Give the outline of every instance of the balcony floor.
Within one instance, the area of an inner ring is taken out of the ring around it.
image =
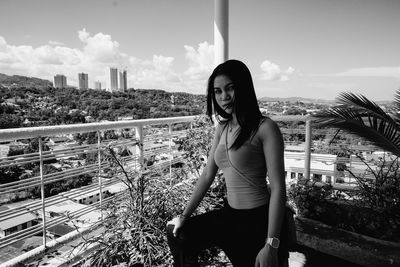
[[[355,264],[331,255],[325,254],[305,246],[298,245],[295,252],[290,252],[289,267],[336,267],[340,266],[341,267],[361,267],[361,265]]]

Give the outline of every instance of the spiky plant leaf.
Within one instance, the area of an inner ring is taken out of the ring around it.
[[[397,90],[395,95],[393,103],[393,107],[392,116],[393,116],[395,121],[400,124],[400,89],[398,90]]]
[[[335,127],[349,132],[369,140],[374,145],[392,153],[400,157],[400,124],[389,114],[384,111],[375,103],[369,100],[364,96],[351,93],[343,93],[339,95],[338,100],[342,104],[317,113],[313,115],[313,123],[322,127]]]

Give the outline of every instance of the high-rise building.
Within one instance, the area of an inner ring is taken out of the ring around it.
[[[101,86],[101,82],[99,81],[95,81],[95,85],[94,83],[95,86],[94,86],[96,90],[101,90],[102,89]]]
[[[118,69],[116,68],[110,68],[107,79],[107,90],[113,92],[118,90]]]
[[[125,92],[126,92],[128,88],[127,85],[127,71],[125,70],[119,72],[119,87],[120,91]]]
[[[79,89],[88,89],[88,74],[84,73],[79,73],[78,76],[79,85]]]
[[[54,76],[54,87],[57,88],[65,88],[67,87],[67,83],[66,76],[59,74],[58,74]]]

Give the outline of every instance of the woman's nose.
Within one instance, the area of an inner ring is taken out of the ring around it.
[[[229,100],[230,98],[230,94],[226,93],[228,92],[223,92],[222,95],[222,99],[225,100]]]

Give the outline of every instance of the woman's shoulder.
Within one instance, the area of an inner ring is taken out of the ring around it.
[[[275,121],[268,117],[265,117],[261,120],[258,132],[261,139],[263,139],[269,137],[280,136],[281,134],[281,132],[278,125]]]
[[[218,137],[220,137],[226,126],[226,123],[222,122],[221,123],[217,123],[215,131],[215,135]]]

